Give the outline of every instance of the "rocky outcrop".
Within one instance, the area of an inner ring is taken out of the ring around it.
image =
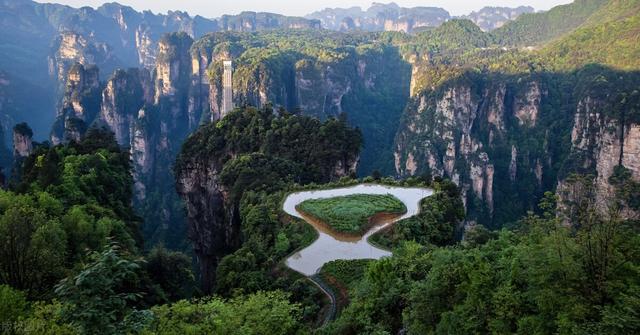
[[[151,77],[146,69],[131,69],[129,70],[117,70],[107,83],[105,88],[102,93],[102,99],[99,120],[110,129],[114,132],[117,142],[122,145],[127,146],[131,143],[131,135],[133,128],[133,122],[138,116],[141,109],[144,105],[153,103],[153,93]]]
[[[14,159],[21,159],[29,156],[33,151],[33,132],[29,126],[25,123],[20,123],[13,128],[13,153]]]
[[[79,138],[84,132],[89,124],[94,121],[100,110],[100,103],[101,87],[99,79],[99,69],[94,65],[84,65],[77,63],[72,66],[69,71],[65,87],[65,91],[51,135],[51,139],[52,143],[57,144],[73,139]]]
[[[76,32],[67,31],[60,34],[54,42],[52,54],[49,58],[49,72],[51,76],[55,78],[58,83],[63,83],[68,82],[68,76],[73,75],[77,76],[77,71],[73,74],[69,73],[76,64],[87,66],[97,64],[104,71],[108,73],[121,63],[113,53],[110,46],[105,43],[95,42]]]
[[[508,22],[517,19],[520,15],[535,12],[535,8],[528,6],[520,6],[516,8],[500,7],[485,7],[476,12],[475,11],[467,15],[461,17],[472,21],[484,31],[490,31],[501,27]]]
[[[636,74],[622,74],[603,67],[593,67],[573,74],[494,76],[490,73],[473,74],[465,73],[437,87],[420,88],[412,97],[395,140],[395,169],[402,176],[428,174],[450,178],[461,187],[470,220],[497,227],[507,222],[515,220],[529,210],[535,210],[539,199],[545,191],[557,191],[561,196],[561,208],[577,198],[581,187],[570,184],[576,175],[590,176],[594,185],[593,197],[603,211],[616,199],[618,188],[610,179],[621,166],[629,170],[631,180],[640,181],[640,160],[637,155],[640,148],[640,131],[638,116],[632,112],[636,94],[632,84],[637,78]],[[572,85],[580,83],[575,90],[560,89],[561,85]],[[509,218],[505,217],[505,212],[518,213]]]
[[[387,4],[373,3],[370,8],[364,11],[359,7],[345,8],[329,8],[307,15],[307,18],[319,20],[324,28],[333,30],[346,31],[356,30],[373,31],[401,31],[407,33],[411,33],[420,28],[431,27],[436,27],[451,18],[450,14],[445,10],[441,8],[429,7],[422,7],[406,8],[400,7],[394,3]]]
[[[198,258],[203,292],[211,292],[215,279],[215,273],[217,265],[220,259],[237,248],[240,229],[236,205],[229,202],[226,196],[227,192],[221,184],[219,178],[220,168],[215,162],[197,162],[182,168],[177,176],[177,191],[185,201],[189,226],[188,235],[193,244],[194,252]]]
[[[449,20],[455,18],[442,8],[426,7],[403,8],[394,3],[384,4],[374,2],[368,10],[363,10],[359,7],[343,8],[329,8],[309,14],[307,18],[320,20],[323,28],[332,30],[345,31],[361,30],[368,31],[402,31],[408,33],[414,32],[427,27],[436,27]],[[526,6],[521,6],[516,8],[500,7],[485,7],[478,11],[459,17],[465,19],[469,19],[486,32],[500,27],[509,21],[514,20],[524,13],[534,13],[534,8]]]
[[[517,85],[513,85],[511,81],[497,80],[470,75],[436,89],[426,89],[415,94],[408,106],[406,114],[395,141],[395,165],[397,173],[404,176],[426,174],[448,177],[460,186],[470,217],[484,216],[483,224],[491,224],[493,213],[508,200],[500,197],[496,200],[495,193],[503,194],[519,187],[520,182],[531,179],[538,180],[533,184],[534,194],[540,192],[544,181],[544,170],[548,168],[544,145],[519,149],[527,142],[511,133],[536,126],[541,104],[546,99],[547,93],[539,79],[529,78],[514,79]]]
[[[578,102],[571,137],[571,151],[567,165],[574,168],[568,169],[559,183],[558,192],[561,196],[561,205],[565,207],[574,200],[576,191],[572,190],[573,185],[566,179],[572,179],[572,173],[587,175],[593,176],[593,184],[594,200],[601,211],[605,214],[614,203],[617,190],[610,180],[618,166],[622,166],[629,170],[633,180],[640,181],[640,125],[633,120],[620,120],[617,115],[612,115],[608,112],[613,108],[606,101],[590,96],[586,96]]]

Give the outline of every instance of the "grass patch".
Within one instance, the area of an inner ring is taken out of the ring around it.
[[[404,204],[397,198],[389,194],[384,195],[356,194],[353,195],[323,199],[316,199],[304,201],[297,206],[298,210],[319,220],[325,223],[333,229],[339,232],[348,233],[361,233],[368,228],[369,219],[375,215],[383,213],[394,214],[403,214],[407,210]]]

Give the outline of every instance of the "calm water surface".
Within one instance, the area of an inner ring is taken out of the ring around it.
[[[311,245],[292,255],[286,260],[286,264],[294,270],[308,276],[314,275],[327,262],[340,259],[352,260],[359,259],[378,259],[391,255],[390,252],[371,245],[367,241],[370,236],[400,220],[413,216],[419,212],[419,201],[433,194],[432,189],[422,188],[409,188],[368,184],[361,184],[356,186],[327,190],[307,191],[290,194],[286,199],[283,206],[283,210],[290,215],[300,218],[312,225],[319,232],[319,237]],[[406,205],[407,211],[403,216],[387,217],[379,221],[366,233],[362,236],[355,237],[351,235],[340,234],[329,229],[321,223],[297,211],[296,206],[304,201],[312,199],[320,199],[351,195],[355,194],[392,194]]]

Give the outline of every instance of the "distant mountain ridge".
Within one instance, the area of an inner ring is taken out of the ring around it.
[[[436,27],[451,19],[458,18],[469,19],[486,32],[500,27],[509,21],[514,20],[523,13],[534,13],[534,8],[527,6],[521,6],[516,8],[500,7],[485,7],[480,10],[461,17],[452,16],[449,12],[442,8],[434,7],[421,7],[405,8],[393,3],[384,4],[375,2],[365,11],[361,7],[339,8],[329,8],[311,13],[306,18],[320,21],[323,28],[331,30],[342,31],[360,30],[365,31],[402,31],[408,33],[416,32],[431,27]]]
[[[217,19],[210,19],[180,11],[170,11],[166,14],[155,14],[150,11],[137,11],[133,8],[116,3],[106,3],[98,8],[84,7],[78,8],[52,3],[39,3],[29,0],[0,0],[0,70],[7,72],[9,76],[22,79],[47,91],[56,86],[59,95],[66,80],[66,74],[73,64],[78,63],[85,65],[96,64],[103,73],[110,73],[117,68],[138,67],[154,67],[159,41],[164,34],[172,32],[185,32],[194,39],[216,31],[256,31],[274,29],[320,29],[319,21],[268,13],[244,12],[238,15],[225,15]],[[32,111],[16,121],[26,121],[35,126],[35,134],[42,134],[46,131],[37,124],[51,124],[55,115],[52,104],[38,104],[27,101],[27,105],[15,108]],[[52,106],[45,110],[41,109],[43,105]],[[38,122],[44,116],[46,122]]]

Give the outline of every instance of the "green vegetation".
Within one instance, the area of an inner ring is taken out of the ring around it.
[[[320,271],[320,277],[324,283],[326,283],[336,296],[337,314],[349,304],[349,299],[350,291],[354,289],[361,280],[362,280],[367,269],[372,260],[360,259],[362,260],[337,260],[325,264]]]
[[[392,195],[378,195],[357,194],[353,195],[332,198],[328,199],[317,199],[307,200],[298,205],[297,209],[323,222],[336,231],[346,233],[364,233],[370,226],[369,219],[378,214],[401,214],[405,213],[407,209],[403,203]]]
[[[172,253],[160,248],[150,255],[147,263],[141,250],[142,242],[138,229],[140,221],[132,207],[132,182],[129,154],[119,148],[111,133],[92,127],[81,142],[53,147],[40,146],[20,164],[19,179],[11,179],[11,190],[0,190],[0,280],[2,297],[0,308],[3,327],[13,327],[17,333],[32,331],[44,334],[100,333],[111,334],[131,331],[130,319],[136,312],[152,305],[190,297],[195,283],[190,260],[180,253]]]
[[[229,300],[225,300],[218,298],[211,298],[193,301],[181,301],[168,305],[154,307],[151,311],[154,316],[151,324],[140,333],[148,335],[155,334],[159,335],[182,334],[218,334],[223,335],[242,334],[255,335],[266,334],[285,335],[298,333],[304,328],[301,322],[301,307],[296,304],[290,304],[288,294],[277,292],[259,292],[246,296],[242,296]]]
[[[244,33],[222,32],[209,34],[195,42],[191,49],[192,55],[204,55],[209,58],[211,54],[228,55],[234,59],[234,90],[239,105],[262,106],[264,99],[291,112],[302,112],[322,120],[338,116],[345,111],[350,125],[357,125],[361,129],[367,146],[363,149],[359,170],[368,173],[377,167],[389,174],[393,172],[391,146],[402,110],[407,101],[411,77],[411,67],[402,57],[395,46],[385,42],[375,34],[365,33],[346,34],[327,31],[295,31],[272,31],[256,33]],[[221,88],[222,62],[217,60],[211,64],[208,70],[211,84]],[[300,85],[300,79],[310,82],[311,86]]]
[[[219,184],[227,191],[223,207],[237,212],[236,217],[218,217],[226,225],[239,227],[237,242],[218,249],[220,260],[217,265],[215,283],[211,290],[223,297],[228,298],[263,291],[281,290],[291,293],[291,300],[301,305],[302,321],[313,324],[319,316],[321,293],[300,275],[286,268],[282,261],[291,252],[312,242],[317,236],[313,228],[300,220],[292,220],[287,216],[282,215],[282,201],[287,194],[301,185],[337,181],[340,177],[334,173],[337,162],[349,161],[356,158],[362,141],[359,130],[348,127],[345,118],[330,118],[323,122],[307,116],[294,115],[282,110],[276,112],[270,107],[259,109],[249,107],[237,109],[217,123],[203,126],[187,140],[176,162],[176,175],[192,167],[211,166],[219,170]]]
[[[515,230],[503,230],[494,236],[483,234],[473,234],[478,240],[467,240],[453,247],[431,248],[412,242],[404,244],[395,251],[393,257],[371,263],[362,280],[352,291],[351,303],[325,333],[336,334],[394,333],[403,328],[410,334],[453,333],[591,333],[624,334],[638,332],[637,309],[640,303],[640,277],[638,272],[639,238],[634,222],[622,220],[615,212],[610,216],[596,216],[592,201],[571,228],[556,218],[555,198],[549,193],[541,205],[544,211],[542,216],[530,215],[522,219]]]
[[[577,0],[572,3],[565,5],[557,6],[548,11],[539,13],[523,14],[516,20],[506,24],[492,33],[497,43],[502,45],[517,46],[531,46],[550,41],[576,29],[588,20],[590,16],[607,3],[607,0]]]
[[[412,240],[426,246],[432,245],[441,246],[450,245],[455,243],[459,234],[460,223],[465,217],[465,212],[459,191],[455,184],[449,181],[435,181],[431,186],[435,192],[433,195],[422,200],[420,204],[420,212],[416,215],[398,222],[389,228],[372,236],[370,241],[387,248],[392,248],[397,247],[404,241]]]

